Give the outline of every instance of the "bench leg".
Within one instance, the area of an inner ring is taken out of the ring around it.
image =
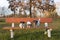
[[[47,30],[48,34],[47,34],[50,39],[51,35],[51,30],[49,29]]]
[[[12,23],[12,27],[14,27],[14,23]]]
[[[11,38],[14,38],[14,33],[12,29],[11,28],[10,33]]]

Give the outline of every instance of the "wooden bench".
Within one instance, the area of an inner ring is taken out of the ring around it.
[[[9,18],[4,19],[6,20],[6,23],[15,23],[26,22],[28,21],[33,22],[35,20],[39,20],[40,19],[40,22],[43,23],[48,22],[46,23],[51,23],[52,22],[52,18]],[[10,30],[11,34],[11,38],[13,38],[13,30],[18,30],[22,29],[18,27],[14,27],[10,26],[12,27],[3,27],[4,30]],[[27,27],[27,29],[28,29],[28,28]]]
[[[26,22],[28,21],[33,22],[35,20],[39,20],[40,19],[40,22],[43,23],[48,22],[46,23],[51,23],[52,22],[52,18],[9,18],[4,19],[6,20],[6,23],[15,23]],[[8,30],[12,29],[17,30],[21,29],[18,27],[5,27],[2,29]]]

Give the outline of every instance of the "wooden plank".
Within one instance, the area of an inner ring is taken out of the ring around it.
[[[10,18],[6,18],[6,22],[9,23],[15,23],[26,22],[28,21],[33,22],[35,20],[39,20],[40,19],[40,22],[52,22],[52,18]]]
[[[29,29],[27,30],[31,29],[35,29],[33,28],[26,28],[14,27],[15,28],[9,27],[4,27],[1,29],[6,30],[17,30],[26,29],[24,30]]]
[[[33,28],[25,28],[15,27],[11,28],[13,27],[4,27],[1,29],[6,30],[23,30],[21,29],[27,30],[38,29],[43,29],[45,27],[41,27]]]
[[[4,30],[12,30],[10,29],[15,30],[20,30],[22,28],[18,27],[13,27],[15,28],[9,27],[3,27]]]

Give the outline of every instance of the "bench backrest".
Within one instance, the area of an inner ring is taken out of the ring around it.
[[[28,21],[33,22],[35,20],[39,20],[40,19],[40,22],[48,22],[48,23],[52,22],[52,18],[10,18],[6,18],[6,22],[9,23],[15,23],[26,22]]]

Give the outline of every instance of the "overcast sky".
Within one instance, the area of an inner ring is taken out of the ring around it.
[[[10,3],[6,0],[0,0],[0,7],[4,7],[8,8],[9,4]],[[4,10],[7,11],[3,13],[6,13],[7,15],[12,13],[12,12],[8,10]],[[55,3],[60,2],[60,0],[54,0]],[[60,15],[60,10],[59,13],[57,9],[58,15]]]
[[[0,0],[0,7],[4,7],[2,6],[7,7],[9,6],[9,4],[7,0],[6,0]]]
[[[7,0],[6,0],[0,0],[0,7],[4,7],[2,6],[7,7],[9,6],[9,4]],[[54,3],[59,2],[60,2],[60,0],[54,0],[56,2]]]

